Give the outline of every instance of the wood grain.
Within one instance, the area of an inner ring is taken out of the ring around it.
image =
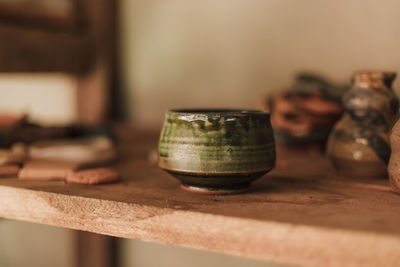
[[[0,179],[0,216],[8,218],[59,226],[119,237],[129,238],[212,251],[267,261],[304,266],[398,266],[400,262],[400,196],[391,192],[387,180],[364,180],[336,176],[326,157],[300,154],[278,153],[278,166],[274,171],[255,182],[250,193],[226,196],[195,195],[181,190],[177,181],[157,168],[148,158],[150,151],[156,148],[158,132],[122,130],[121,134],[123,140],[120,145],[121,158],[116,167],[121,171],[123,179],[122,183],[94,186],[66,185],[62,182],[24,181],[13,179]]]

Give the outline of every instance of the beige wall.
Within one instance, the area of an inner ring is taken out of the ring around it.
[[[193,267],[283,267],[287,265],[281,265],[263,262],[225,255],[184,248],[163,245],[134,240],[123,239],[121,242],[121,267]]]
[[[34,74],[22,73],[16,74],[0,73],[0,113],[19,114],[29,114],[30,118],[43,124],[63,124],[72,122],[77,119],[76,106],[76,79],[70,76],[62,74]]]
[[[60,267],[75,267],[76,240],[72,230],[65,229],[36,224],[17,221],[0,219],[0,267],[51,267],[55,266]]]
[[[201,0],[150,0],[146,1],[132,0],[123,0],[121,6],[123,70],[125,86],[131,114],[141,122],[159,123],[166,109],[180,107],[253,107],[266,93],[290,84],[293,76],[298,70],[310,70],[317,71],[334,79],[346,81],[354,70],[368,68],[385,68],[400,71],[400,1],[394,0],[379,1],[375,0],[343,0],[331,1],[309,0]]]

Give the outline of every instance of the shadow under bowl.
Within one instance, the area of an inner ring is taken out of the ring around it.
[[[164,170],[176,178],[181,181],[181,188],[187,191],[204,194],[232,194],[244,192],[249,189],[250,183],[266,174],[268,171],[250,173],[246,174],[223,174],[219,175],[213,174],[201,174],[182,172],[173,171],[169,170]]]

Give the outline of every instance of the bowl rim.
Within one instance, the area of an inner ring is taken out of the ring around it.
[[[170,109],[166,112],[170,114],[192,115],[200,115],[219,114],[240,115],[270,115],[270,112],[266,111],[267,110],[245,109],[241,109],[219,108],[184,108],[182,109]]]

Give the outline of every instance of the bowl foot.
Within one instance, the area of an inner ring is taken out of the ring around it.
[[[220,195],[235,194],[244,192],[249,190],[249,184],[234,188],[229,188],[203,187],[181,184],[181,189],[193,193],[201,194],[216,195]]]
[[[256,172],[241,174],[243,173],[225,174],[217,174],[193,173],[177,171],[165,170],[169,173],[176,178],[181,181],[181,188],[186,191],[202,194],[218,195],[225,194],[234,194],[243,192],[248,190],[250,183],[264,175],[267,171]]]

